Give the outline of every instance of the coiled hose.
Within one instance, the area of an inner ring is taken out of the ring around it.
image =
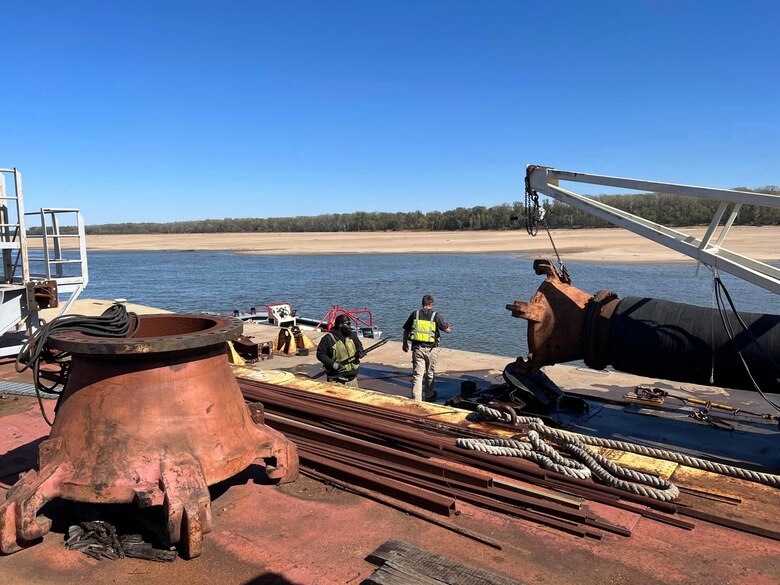
[[[33,381],[41,413],[45,421],[52,427],[52,423],[45,412],[41,395],[42,391],[60,394],[56,387],[66,385],[69,373],[69,361],[70,353],[66,352],[53,353],[47,343],[52,334],[66,330],[79,332],[95,337],[133,337],[138,330],[139,321],[135,313],[127,311],[124,305],[115,302],[98,317],[91,317],[80,315],[63,315],[55,318],[38,329],[26,340],[17,356],[15,366],[17,372],[23,372],[29,368],[33,370]],[[58,379],[49,386],[43,383],[40,370],[41,361],[48,363],[56,363],[61,367]]]

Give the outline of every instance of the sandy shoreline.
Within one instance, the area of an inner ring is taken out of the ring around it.
[[[553,253],[548,237],[544,231],[532,238],[523,229],[513,231],[439,232],[264,233],[112,235],[92,235],[87,238],[88,252],[145,251],[226,251],[245,254],[273,255],[387,254],[392,253],[511,253],[531,257],[552,257]],[[621,229],[588,229],[584,230],[553,230],[553,236],[564,262],[649,263],[692,262],[687,257]],[[767,262],[780,262],[780,226],[750,227],[733,227],[724,244],[730,250]],[[706,227],[694,227],[681,230],[701,238]]]

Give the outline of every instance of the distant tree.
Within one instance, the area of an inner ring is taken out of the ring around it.
[[[470,208],[459,207],[448,211],[414,212],[362,212],[308,216],[261,218],[230,218],[158,223],[145,222],[89,225],[85,228],[88,234],[199,233],[336,232],[356,231],[360,232],[383,231],[424,230],[441,231],[518,229],[524,227],[523,217],[526,210],[521,202],[512,202],[491,207],[477,206]],[[594,199],[649,220],[671,226],[702,225],[709,222],[718,204],[714,201],[657,193],[624,195],[597,195]],[[546,220],[550,228],[580,228],[609,227],[607,222],[559,201],[545,200]],[[746,225],[780,225],[780,209],[760,206],[744,205],[734,223]],[[738,188],[740,190],[780,195],[780,188],[770,185],[759,189]],[[31,228],[29,233],[40,233],[40,228]],[[519,217],[521,221],[512,221],[511,217]]]

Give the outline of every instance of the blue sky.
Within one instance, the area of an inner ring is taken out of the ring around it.
[[[533,163],[574,170],[720,187],[780,184],[780,44],[777,39],[780,4],[773,2],[666,1],[576,2],[485,1],[301,2],[162,2],[96,1],[3,3],[3,86],[1,94],[0,167],[17,166],[24,174],[27,207],[70,206],[81,208],[87,223],[279,216],[335,212],[438,210],[521,200],[524,164]]]

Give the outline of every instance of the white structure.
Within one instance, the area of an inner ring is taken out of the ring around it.
[[[65,302],[58,314],[65,314],[88,283],[88,269],[83,218],[77,209],[55,208],[42,208],[38,211],[25,212],[21,173],[16,169],[0,169],[0,248],[2,252],[3,270],[0,282],[0,357],[18,353],[25,333],[36,330],[40,325],[38,310],[60,306],[59,300],[63,295]]]
[[[693,258],[704,264],[732,274],[780,295],[780,269],[726,249],[723,243],[743,204],[766,206],[780,208],[780,196],[775,195],[656,182],[567,171],[536,165],[526,165],[527,185],[531,190],[551,197]],[[706,232],[701,239],[621,210],[560,187],[562,181],[598,185],[644,191],[650,191],[713,200],[720,202]],[[719,226],[726,212],[730,212],[724,224]],[[722,227],[717,237],[713,242],[717,227]]]

